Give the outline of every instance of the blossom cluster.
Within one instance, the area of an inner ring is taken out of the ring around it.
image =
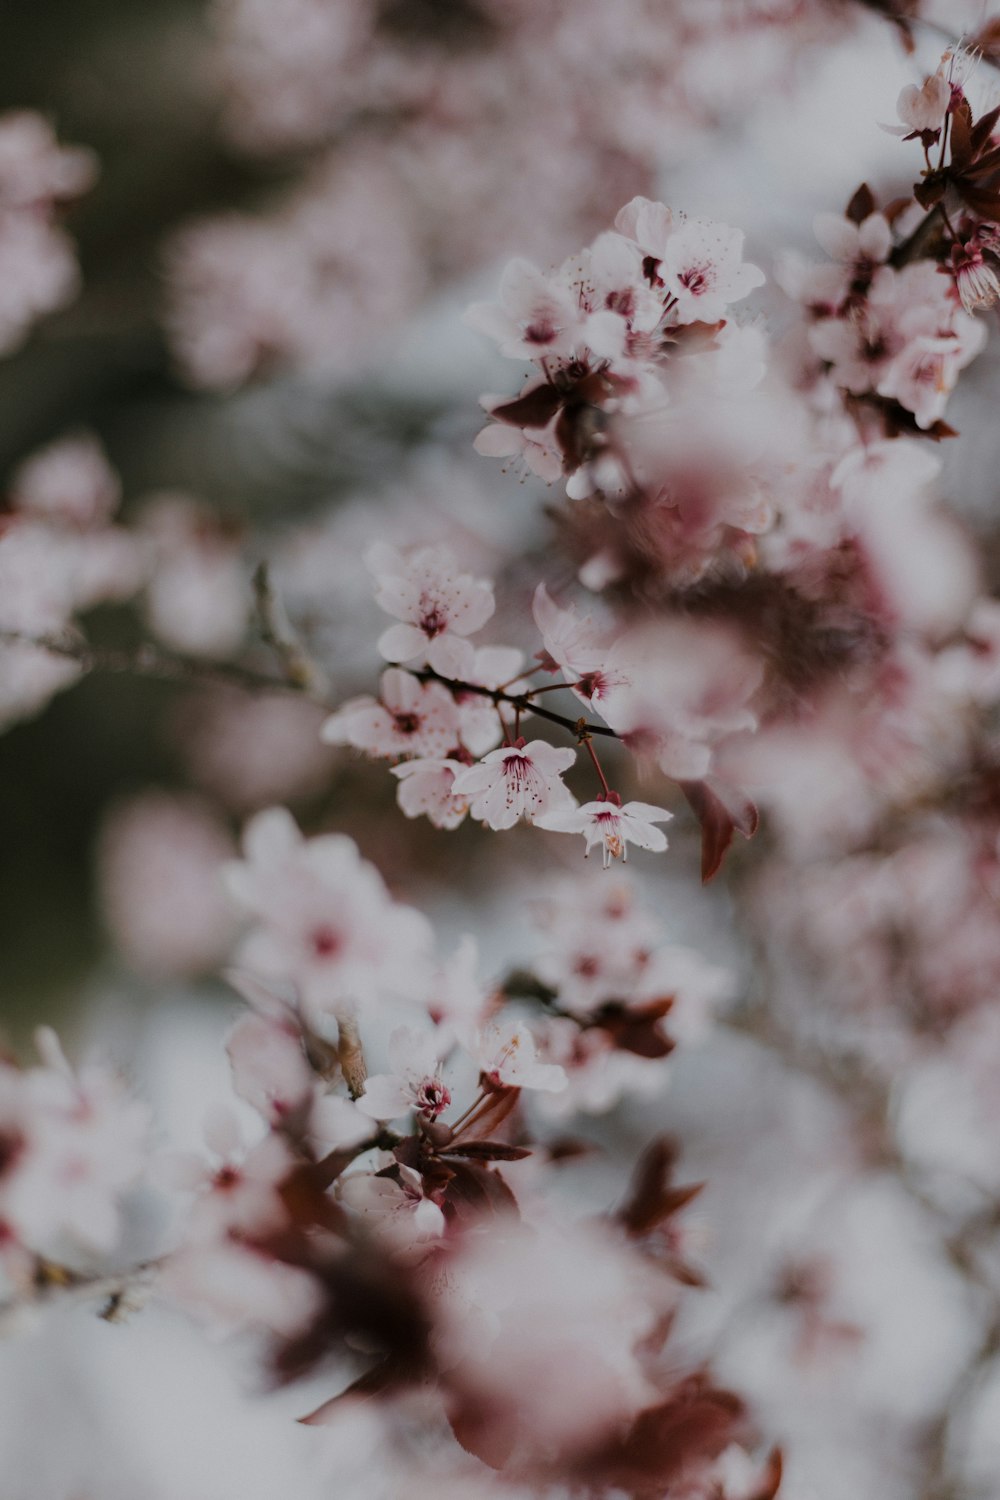
[[[377,581],[377,602],[401,622],[385,631],[377,644],[384,659],[406,664],[383,673],[380,700],[367,695],[345,703],[325,724],[322,737],[329,743],[351,745],[372,756],[397,760],[398,800],[406,816],[427,815],[437,827],[456,828],[467,814],[497,830],[511,828],[522,818],[548,830],[583,833],[587,849],[600,844],[605,864],[626,854],[628,842],[653,850],[666,849],[666,837],[655,825],[673,817],[667,809],[636,801],[625,802],[610,787],[594,755],[601,790],[597,798],[580,806],[561,778],[577,758],[573,748],[558,748],[541,739],[526,740],[519,733],[521,714],[530,713],[540,689],[528,685],[533,672],[519,650],[502,646],[474,648],[468,638],[492,616],[496,604],[490,583],[459,572],[452,557],[440,548],[420,548],[407,555],[378,544],[367,558]],[[541,584],[535,594],[535,614],[546,649],[538,655],[547,668],[562,672],[566,689],[597,710],[609,726],[628,718],[632,677],[613,654],[601,649],[597,632],[571,610],[560,610]],[[707,769],[708,749],[703,744],[694,749],[695,775]],[[577,725],[577,737],[590,745],[590,731]],[[547,714],[572,730],[574,720]],[[707,736],[708,725],[698,724],[694,733]],[[655,730],[644,724],[644,735],[653,740]]]
[[[96,176],[95,158],[87,148],[60,146],[48,122],[40,115],[26,110],[0,115],[0,346],[0,355],[7,355],[22,343],[36,320],[65,306],[76,297],[80,284],[74,246],[59,224],[59,210],[91,188]]]
[[[720,116],[739,118],[740,102],[789,78],[789,54],[837,36],[849,18],[799,0],[743,0],[721,7],[683,0],[668,7],[632,0],[612,19],[596,1],[538,7],[473,0],[439,12],[332,0],[217,0],[212,8],[226,132],[242,151],[270,166],[278,157],[302,173],[275,208],[209,217],[176,235],[168,251],[173,345],[187,376],[199,386],[224,387],[291,369],[334,370],[347,377],[363,366],[431,289],[507,250],[545,254],[594,232],[629,191],[651,191],[664,150],[680,158],[701,125]],[[720,55],[741,59],[719,79]]]
[[[123,1197],[149,1166],[149,1110],[130,1095],[119,1078],[100,1062],[87,1063],[76,1072],[68,1066],[53,1032],[43,1027],[36,1038],[42,1065],[22,1070],[9,1058],[0,1063],[0,1273],[11,1284],[29,1293],[36,1277],[44,1277],[44,1262],[62,1265],[113,1251],[121,1237]]]
[[[470,941],[441,965],[426,918],[392,897],[376,871],[341,834],[303,838],[288,813],[272,808],[249,822],[242,859],[226,866],[227,885],[247,926],[230,975],[250,1003],[227,1037],[235,1101],[211,1111],[204,1128],[205,1151],[148,1154],[149,1115],[97,1064],[71,1073],[51,1033],[39,1033],[45,1066],[25,1072],[3,1065],[0,1194],[4,1277],[30,1301],[59,1282],[86,1290],[93,1269],[66,1270],[67,1243],[109,1254],[121,1238],[120,1200],[142,1173],[178,1206],[167,1243],[153,1263],[156,1293],[224,1332],[250,1328],[269,1339],[275,1372],[288,1380],[336,1357],[342,1389],[304,1420],[335,1431],[353,1418],[355,1396],[371,1392],[386,1441],[397,1444],[418,1412],[441,1473],[476,1484],[482,1462],[498,1472],[502,1492],[539,1494],[584,1476],[591,1494],[616,1494],[622,1482],[684,1485],[731,1500],[776,1493],[781,1467],[777,1454],[756,1456],[753,1429],[743,1405],[701,1369],[685,1374],[661,1350],[679,1301],[700,1279],[680,1216],[699,1188],[674,1182],[675,1148],[657,1142],[641,1158],[628,1191],[599,1218],[568,1218],[546,1187],[568,1145],[544,1130],[577,1112],[604,1112],[623,1094],[654,1089],[675,1041],[661,1029],[666,1017],[684,1040],[696,1038],[729,988],[729,977],[688,950],[669,947],[629,886],[568,884],[540,907],[545,942],[530,985],[525,970],[503,990],[482,983]],[[386,1070],[369,1073],[366,1056],[382,1055]]]

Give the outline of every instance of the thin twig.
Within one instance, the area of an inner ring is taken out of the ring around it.
[[[263,639],[277,654],[284,666],[289,681],[310,695],[323,696],[329,691],[329,684],[324,672],[311,657],[288,617],[282,600],[272,584],[268,563],[262,559],[254,572],[252,581],[258,621]]]

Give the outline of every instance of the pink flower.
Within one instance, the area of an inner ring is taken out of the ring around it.
[[[376,544],[365,559],[377,582],[376,599],[379,605],[403,623],[390,627],[379,639],[378,648],[385,660],[421,665],[425,663],[443,676],[462,679],[474,656],[471,645],[463,638],[480,629],[494,612],[495,604],[490,583],[460,572],[449,550],[437,547],[422,548],[405,556],[388,545]]]
[[[653,825],[671,819],[673,815],[667,810],[641,802],[631,801],[623,806],[613,793],[610,798],[594,801],[574,809],[556,810],[536,819],[536,825],[553,831],[581,833],[585,836],[587,855],[594,844],[603,844],[603,866],[609,868],[612,858],[627,859],[627,846],[629,842],[646,849],[659,852],[667,848],[667,836]]]
[[[563,457],[554,436],[555,417],[547,428],[528,431],[499,421],[487,426],[478,433],[473,444],[476,452],[483,456],[515,459],[525,475],[534,474],[550,485],[563,475]],[[484,397],[482,403],[488,412],[508,401],[509,397]]]
[[[529,1029],[522,1021],[491,1021],[477,1031],[470,1051],[482,1074],[493,1087],[522,1088],[559,1092],[568,1085],[563,1067],[539,1062],[535,1041]]]
[[[315,1077],[305,1055],[302,1031],[290,1012],[283,1014],[278,1007],[272,1015],[250,1011],[241,1016],[230,1032],[226,1045],[232,1072],[234,1090],[239,1097],[247,1101],[272,1125],[279,1125],[303,1108],[311,1097]]]
[[[397,801],[405,816],[412,819],[424,814],[435,827],[446,829],[456,828],[464,820],[469,808],[468,798],[454,795],[454,784],[456,776],[466,769],[462,762],[451,759],[417,759],[392,768],[392,774],[398,778]]]
[[[982,252],[973,246],[964,246],[960,255],[953,251],[955,283],[963,308],[970,314],[993,305],[1000,297],[1000,282],[994,269],[985,262]]]
[[[239,963],[260,979],[293,986],[300,996],[308,1020],[325,1017],[390,994],[405,998],[422,998],[428,972],[432,934],[424,917],[391,899],[376,868],[361,859],[353,840],[336,834],[304,840],[288,812],[272,808],[252,818],[244,833],[245,860],[226,867],[230,893],[255,924],[241,946]]]
[[[409,1257],[423,1255],[444,1235],[446,1224],[442,1209],[430,1198],[425,1196],[423,1182],[418,1172],[411,1168],[393,1164],[391,1177],[368,1173],[352,1173],[342,1178],[338,1185],[338,1198],[349,1210],[358,1215],[373,1235],[395,1251]]]
[[[118,476],[110,466],[99,442],[90,433],[78,433],[58,440],[33,454],[15,471],[10,484],[11,497],[17,509],[87,530],[108,521],[117,509],[122,494]]]
[[[563,608],[556,604],[543,583],[538,585],[533,598],[533,613],[546,650],[578,697],[585,702],[599,703],[612,687],[626,685],[627,680],[621,672],[608,664],[609,646],[602,631],[594,624],[590,616],[581,618],[573,605]]]
[[[742,262],[743,232],[724,224],[698,219],[682,219],[667,241],[659,270],[666,292],[676,299],[675,316],[680,323],[714,322],[724,317],[729,303],[740,300],[765,282],[764,275],[755,265]]]
[[[321,737],[326,744],[348,744],[373,756],[394,757],[405,755],[440,758],[457,746],[459,739],[459,716],[452,694],[441,684],[433,681],[422,683],[411,673],[392,667],[383,674],[380,684],[381,702],[368,695],[348,700],[322,726]]]
[[[288,1146],[279,1134],[269,1133],[248,1149],[235,1112],[221,1105],[210,1113],[204,1125],[204,1137],[210,1159],[193,1152],[169,1153],[163,1160],[163,1178],[176,1189],[197,1194],[186,1225],[185,1240],[189,1243],[219,1240],[231,1234],[262,1234],[282,1224],[288,1215],[278,1190],[295,1163]]]
[[[897,115],[904,125],[914,132],[938,132],[943,125],[951,100],[951,84],[940,70],[925,80],[922,86],[908,85],[901,90],[897,102]]]
[[[467,310],[464,319],[468,326],[496,340],[503,355],[516,359],[571,355],[578,339],[582,321],[578,302],[569,289],[555,278],[547,276],[526,260],[518,258],[508,263],[501,277],[498,303],[476,303]]]
[[[522,738],[515,746],[502,747],[491,752],[477,765],[467,768],[455,777],[452,790],[455,794],[469,797],[471,815],[497,829],[511,828],[522,816],[531,822],[552,807],[566,802],[571,796],[561,780],[561,774],[576,760],[573,749],[558,749],[541,740],[525,743]]]
[[[391,1072],[369,1077],[357,1106],[360,1111],[376,1120],[391,1121],[413,1111],[433,1121],[451,1104],[451,1094],[440,1077],[441,1066],[437,1053],[437,1041],[433,1035],[424,1035],[404,1026],[395,1030],[390,1038],[388,1051]]]
[[[926,430],[942,417],[959,371],[974,358],[985,342],[986,332],[984,325],[973,323],[974,335],[963,338],[951,333],[941,335],[925,334],[912,339],[889,365],[876,387],[879,395],[893,397],[913,413],[918,427]]]
[[[72,1071],[52,1030],[41,1027],[35,1039],[44,1065],[24,1073],[6,1065],[0,1066],[0,1158],[0,1220],[15,1231],[34,1251],[59,1256],[63,1236],[96,1251],[112,1250],[120,1231],[120,1200],[123,1192],[136,1182],[145,1164],[149,1118],[147,1108],[130,1097],[116,1075],[94,1062]]]
[[[871,269],[887,260],[892,244],[892,234],[888,221],[882,213],[869,214],[859,225],[844,216],[830,213],[821,213],[814,219],[814,230],[818,243],[832,258],[849,264],[860,269]]]

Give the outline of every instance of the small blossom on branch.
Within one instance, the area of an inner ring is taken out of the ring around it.
[[[627,860],[627,847],[629,843],[648,850],[659,852],[667,849],[667,836],[654,824],[670,820],[673,814],[666,810],[643,802],[631,801],[623,805],[617,793],[612,792],[594,801],[574,809],[555,810],[535,820],[538,826],[554,831],[583,834],[586,842],[586,855],[595,844],[602,846],[604,868],[608,868],[613,859]]]
[[[385,660],[420,666],[426,664],[446,678],[464,678],[473,661],[473,648],[465,638],[480,629],[492,615],[496,605],[488,582],[460,572],[451,554],[444,548],[422,548],[405,555],[385,544],[375,544],[365,559],[377,582],[376,598],[379,605],[401,622],[382,633],[377,647]]]
[[[413,1111],[429,1121],[435,1120],[451,1104],[451,1093],[440,1077],[441,1065],[436,1049],[438,1044],[433,1035],[423,1035],[405,1026],[393,1032],[389,1042],[390,1072],[369,1077],[356,1107],[375,1120],[393,1120]]]
[[[466,768],[455,777],[452,788],[454,794],[469,799],[471,816],[497,830],[511,828],[522,817],[531,822],[554,807],[571,802],[573,798],[560,777],[576,760],[573,749],[559,749],[541,740],[526,741],[522,738],[513,745],[499,748],[489,753],[479,764]]]

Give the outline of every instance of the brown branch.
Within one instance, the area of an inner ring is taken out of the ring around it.
[[[289,619],[282,600],[272,584],[268,562],[261,561],[254,572],[252,581],[258,621],[263,639],[276,653],[284,666],[288,681],[311,695],[322,697],[328,691],[329,685],[324,672],[311,657]]]
[[[428,667],[410,671],[412,675],[422,682],[435,681],[442,684],[455,694],[467,693],[487,698],[497,707],[502,703],[510,705],[522,713],[530,713],[567,729],[579,739],[595,734],[616,739],[622,738],[616,731],[607,726],[591,723],[582,718],[574,718],[537,705],[532,700],[532,691],[521,694],[512,694],[501,688],[492,688],[447,678]]]
[[[126,674],[168,681],[222,683],[252,691],[292,691],[301,697],[307,691],[302,683],[258,671],[236,663],[208,660],[169,651],[146,642],[134,648],[113,648],[94,646],[81,637],[73,635],[50,635],[34,636],[20,631],[0,630],[0,646],[23,646],[35,648],[78,663],[84,671],[112,674]]]

